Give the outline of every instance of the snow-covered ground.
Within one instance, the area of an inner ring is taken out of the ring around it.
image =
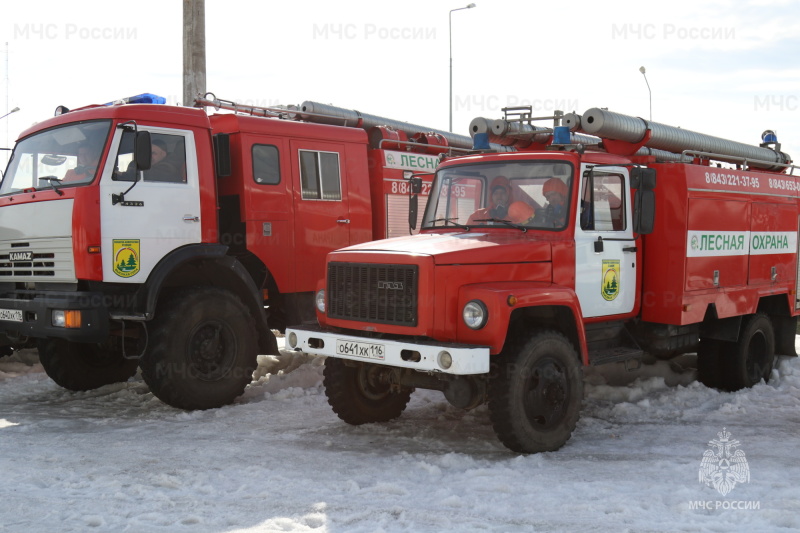
[[[545,531],[800,531],[800,359],[782,359],[770,382],[739,393],[720,393],[697,384],[686,357],[671,365],[661,362],[628,374],[616,366],[589,370],[582,418],[571,441],[558,452],[527,456],[511,454],[495,439],[485,406],[468,413],[450,407],[439,392],[416,391],[403,417],[390,423],[351,428],[330,412],[321,384],[321,361],[290,355],[263,359],[258,378],[235,405],[202,412],[182,412],[156,400],[140,378],[87,393],[65,392],[46,377],[33,352],[0,359],[0,531],[40,532],[67,531],[197,532],[268,531]],[[699,481],[701,458],[725,427],[745,453],[751,478],[725,495]]]

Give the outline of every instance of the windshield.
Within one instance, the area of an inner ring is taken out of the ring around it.
[[[110,121],[95,121],[83,123],[67,125],[47,130],[23,139],[15,147],[0,187],[0,194],[8,194],[31,188],[42,189],[84,185],[90,183],[96,175],[100,159],[110,128]]]
[[[564,229],[568,222],[570,190],[572,186],[573,166],[569,163],[537,160],[455,166],[442,169],[437,172],[424,217],[423,228],[431,228],[464,225],[473,226],[499,226],[557,230]]]

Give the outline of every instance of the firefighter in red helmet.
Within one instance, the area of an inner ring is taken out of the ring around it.
[[[507,178],[503,176],[498,176],[492,182],[489,191],[489,206],[478,210],[469,217],[468,224],[476,224],[485,222],[489,219],[497,219],[502,220],[507,218],[509,205],[511,198],[511,188]]]
[[[545,207],[537,212],[534,221],[537,225],[548,228],[562,228],[566,225],[568,188],[565,182],[557,178],[551,178],[545,182],[542,192],[548,203]]]

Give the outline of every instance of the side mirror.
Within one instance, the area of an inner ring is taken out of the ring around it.
[[[411,178],[410,181],[411,193],[415,195],[421,193],[422,189],[422,179],[417,176]]]
[[[412,171],[404,171],[403,178],[409,181],[409,189],[410,193],[409,206],[409,226],[411,231],[416,229],[418,213],[418,196],[422,189],[422,178],[418,176],[414,176]]]
[[[631,188],[636,189],[634,200],[633,225],[634,232],[645,235],[653,232],[655,219],[655,195],[654,190],[656,186],[656,170],[651,168],[635,167],[630,170],[630,176]]]
[[[151,167],[152,158],[151,135],[149,131],[138,131],[135,138],[134,159],[136,164],[137,170],[149,170]]]
[[[656,169],[638,167],[631,168],[630,174],[631,188],[639,190],[650,191],[654,190],[656,185]]]

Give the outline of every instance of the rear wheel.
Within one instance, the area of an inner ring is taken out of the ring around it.
[[[61,339],[45,339],[38,342],[39,359],[47,374],[55,383],[69,390],[78,391],[92,390],[108,384],[125,382],[137,372],[138,359],[124,359],[116,341],[112,340],[102,344],[72,342]]]
[[[759,313],[745,318],[741,327],[738,343],[726,343],[720,356],[721,374],[720,388],[730,391],[734,391],[751,387],[763,380],[768,381],[774,364],[775,354],[775,338],[772,323],[767,315]]]
[[[577,353],[571,343],[561,333],[545,331],[535,335],[518,349],[512,344],[508,351],[501,353],[492,368],[489,392],[489,409],[491,422],[498,437],[507,448],[520,453],[533,453],[556,450],[568,441],[578,421],[583,394],[583,376]]]
[[[225,290],[209,287],[194,287],[169,294],[159,306],[150,337],[150,348],[144,355],[140,363],[144,380],[156,396],[167,404],[184,409],[206,409],[219,407],[230,403],[244,391],[257,365],[257,334],[249,311],[236,296]]]
[[[340,358],[329,357],[325,360],[324,377],[325,392],[330,405],[339,418],[350,424],[355,425],[377,422],[385,422],[396,418],[401,415],[410,399],[413,388],[403,387],[394,391],[388,382],[386,367],[367,363],[354,363],[352,367]]]

